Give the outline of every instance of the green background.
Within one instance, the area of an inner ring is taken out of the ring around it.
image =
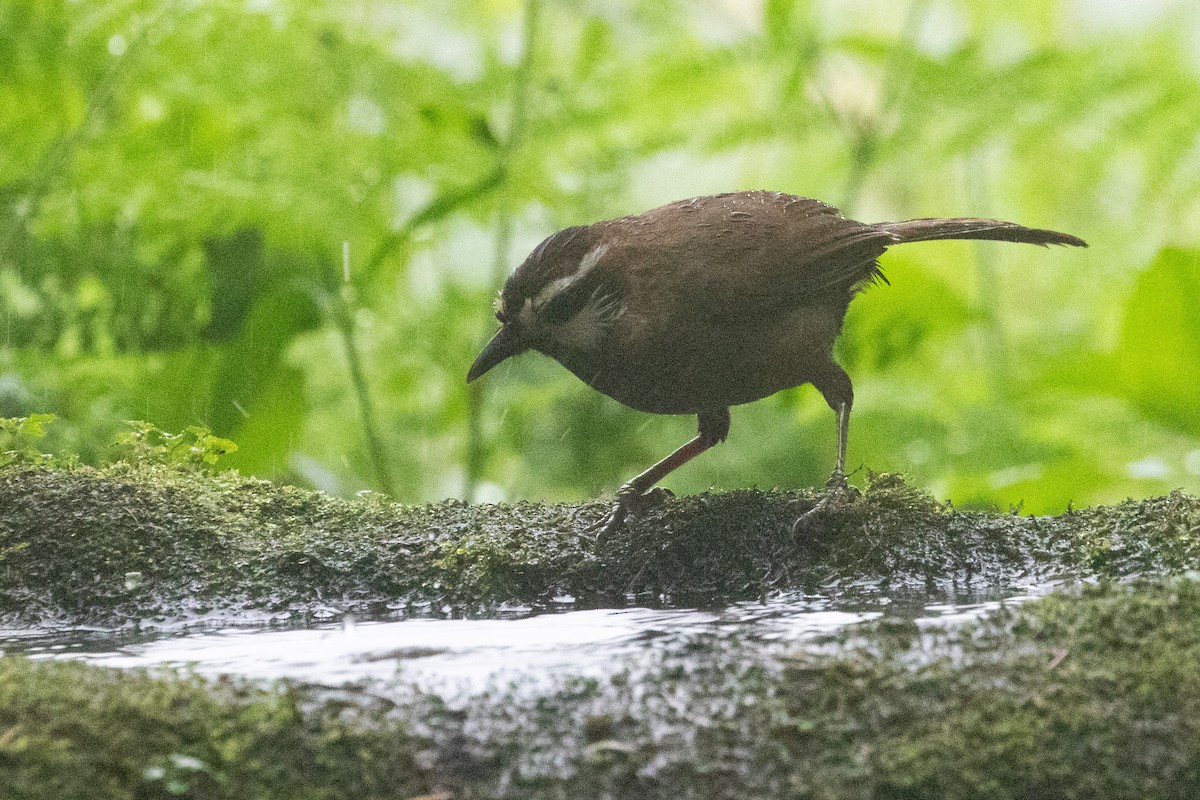
[[[1047,511],[1200,485],[1200,6],[1192,2],[788,2],[784,0],[376,2],[0,0],[0,417],[56,413],[46,445],[99,462],[129,418],[172,430],[201,424],[241,445],[223,464],[345,495],[368,489],[413,502],[443,498],[573,500],[608,491],[691,436],[695,419],[641,415],[589,390],[552,361],[532,354],[503,365],[470,391],[464,373],[495,325],[491,304],[503,277],[545,236],[561,227],[634,212],[685,196],[760,187],[822,198],[865,221],[956,215],[993,216],[1077,234],[1091,243],[1087,251],[962,242],[905,245],[883,258],[891,283],[854,301],[839,352],[857,385],[848,467],[901,472],[942,499]],[[734,409],[731,439],[666,481],[675,491],[821,484],[833,464],[834,416],[810,386]]]

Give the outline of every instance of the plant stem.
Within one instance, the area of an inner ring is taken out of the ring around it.
[[[528,96],[534,56],[537,48],[541,0],[526,0],[524,7],[523,52],[514,74],[508,135],[498,150],[496,171],[507,184],[511,179],[511,169],[515,154],[519,152],[524,140],[527,121]],[[464,496],[469,503],[475,499],[486,466],[486,453],[483,446],[482,415],[484,396],[483,383],[478,382],[468,385],[467,423],[467,452]],[[514,222],[510,204],[503,203],[497,212],[493,256],[492,284],[498,289],[508,272]]]
[[[839,208],[849,215],[857,203],[870,171],[876,162],[881,142],[888,135],[884,130],[890,113],[903,104],[905,94],[912,78],[912,41],[928,6],[928,0],[913,0],[909,7],[900,33],[890,47],[884,66],[880,92],[880,107],[875,119],[849,120],[847,127],[852,149],[846,188]]]
[[[475,201],[495,190],[504,183],[506,176],[504,170],[495,168],[479,179],[464,187],[450,190],[433,198],[430,202],[418,211],[399,229],[386,236],[376,247],[362,269],[363,282],[370,283],[379,267],[392,253],[395,249],[408,240],[416,229],[423,225],[443,219],[463,206]]]
[[[160,33],[158,23],[174,12],[176,3],[165,3],[156,13],[141,21],[122,55],[114,56],[87,96],[84,110],[78,122],[72,129],[56,136],[41,155],[26,182],[29,187],[21,201],[25,211],[17,213],[14,205],[5,210],[8,221],[0,233],[0,253],[15,255],[12,250],[22,228],[36,216],[42,201],[52,188],[54,179],[66,173],[80,144],[91,133],[97,119],[116,95],[125,73],[134,65],[145,47],[153,48],[150,35]]]
[[[332,299],[335,309],[334,315],[344,346],[352,384],[359,408],[360,420],[366,442],[377,489],[387,494],[394,494],[396,488],[379,428],[355,331],[354,308],[350,284],[343,285],[343,291]]]
[[[978,306],[976,310],[984,320],[985,356],[993,397],[1004,398],[1008,392],[1010,368],[1008,341],[1000,310],[1001,298],[999,272],[997,265],[996,249],[973,241],[974,256],[978,283]],[[968,204],[972,214],[989,217],[990,202],[986,153],[981,149],[970,155],[964,162],[966,170],[965,180],[969,196]]]

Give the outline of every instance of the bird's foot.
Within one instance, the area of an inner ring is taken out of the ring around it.
[[[617,499],[608,515],[601,521],[590,527],[588,531],[596,531],[596,550],[601,549],[606,545],[612,535],[622,527],[629,516],[635,516],[638,512],[658,504],[674,496],[670,490],[660,487],[655,487],[640,493],[636,487],[626,484],[617,490]]]
[[[819,516],[829,511],[834,511],[847,507],[860,496],[856,489],[850,486],[844,473],[839,470],[835,470],[827,481],[822,495],[816,504],[799,515],[792,525],[792,533],[795,534],[807,527]]]

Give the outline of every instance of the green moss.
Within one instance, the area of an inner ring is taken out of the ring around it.
[[[385,728],[371,722],[374,713],[365,708],[348,715],[344,704],[309,704],[302,710],[298,691],[251,688],[230,683],[210,684],[195,678],[104,670],[70,662],[34,662],[22,658],[0,657],[0,797],[27,800],[73,798],[314,798],[404,798],[429,791],[426,775],[414,765],[410,741],[394,723]]]
[[[790,708],[812,708],[811,698],[836,694],[841,702],[866,710],[859,716],[870,736],[866,765],[880,797],[1136,797],[1185,795],[1200,779],[1200,630],[1193,622],[1200,613],[1200,583],[1186,580],[1128,588],[1109,583],[1085,589],[1081,595],[1061,594],[988,619],[963,631],[933,632],[920,643],[877,641],[847,650],[817,674],[793,671],[787,681]],[[838,667],[860,674],[856,679],[830,682]]]
[[[1045,518],[996,513],[963,513],[936,503],[895,476],[874,476],[864,497],[824,509],[798,527],[794,523],[815,501],[814,494],[746,491],[671,499],[635,517],[597,553],[588,527],[608,511],[602,500],[581,505],[468,506],[454,501],[422,507],[347,501],[225,473],[211,475],[177,467],[119,465],[105,470],[13,468],[0,472],[0,614],[11,623],[54,621],[109,624],[174,619],[215,608],[304,611],[321,606],[377,613],[406,601],[448,603],[469,611],[508,601],[538,604],[564,592],[592,605],[616,602],[627,593],[669,597],[680,603],[712,603],[757,597],[772,590],[817,591],[832,595],[862,591],[962,596],[1004,590],[1016,583],[1056,578],[1122,577],[1183,572],[1200,567],[1200,500],[1182,494]]]

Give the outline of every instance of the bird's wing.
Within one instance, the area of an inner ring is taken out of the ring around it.
[[[608,254],[627,266],[625,291],[644,297],[672,297],[670,307],[677,315],[734,325],[750,322],[773,310],[822,302],[826,297],[849,299],[855,287],[878,276],[876,260],[896,238],[879,228],[843,218],[836,209],[816,200],[778,193],[757,191],[712,196],[669,204],[641,215],[614,221],[616,236],[604,238],[617,242],[624,252]]]

